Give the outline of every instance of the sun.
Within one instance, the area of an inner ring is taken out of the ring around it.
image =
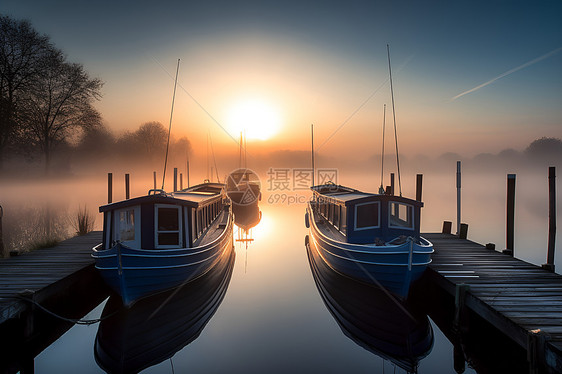
[[[262,99],[244,99],[233,104],[229,109],[227,113],[227,126],[229,131],[233,137],[237,138],[241,132],[245,134],[246,139],[251,140],[267,140],[274,136],[279,131],[280,123],[280,115],[273,105]]]

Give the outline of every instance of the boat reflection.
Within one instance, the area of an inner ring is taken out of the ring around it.
[[[217,265],[205,275],[178,288],[140,300],[130,308],[124,307],[119,296],[111,296],[104,308],[95,341],[94,353],[97,365],[108,373],[136,373],[144,369],[157,364],[171,357],[178,351],[196,339],[218,308],[226,293],[230,280],[235,260],[235,253],[232,248]]]
[[[309,262],[313,276],[319,292],[326,306],[346,336],[365,349],[393,363],[408,372],[416,372],[420,361],[429,354],[433,346],[433,331],[426,314],[421,313],[410,306],[405,302],[392,297],[387,291],[372,285],[359,282],[336,272],[328,266],[320,257],[315,249],[310,247],[314,242],[306,239]]]
[[[234,216],[234,223],[238,228],[238,234],[235,240],[241,243],[245,243],[246,247],[254,240],[252,236],[252,229],[260,223],[262,217],[262,213],[259,208],[257,200],[255,203],[244,205],[234,204],[232,205]]]

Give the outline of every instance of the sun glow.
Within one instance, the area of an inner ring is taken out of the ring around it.
[[[265,140],[269,139],[279,131],[280,123],[280,116],[277,110],[266,101],[258,99],[248,99],[238,102],[231,107],[227,113],[227,123],[228,129],[232,136],[236,138],[243,132],[246,138],[250,140],[254,139],[261,140]]]

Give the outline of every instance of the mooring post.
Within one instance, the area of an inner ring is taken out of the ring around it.
[[[445,221],[443,222],[442,233],[445,234],[451,234],[452,224],[452,222],[450,221]]]
[[[394,177],[394,173],[391,173],[390,176],[391,185],[390,186],[391,188],[390,189],[391,195],[394,195],[395,188]]]
[[[461,223],[460,228],[459,235],[458,233],[459,239],[467,239],[468,229],[468,224],[464,223]]]
[[[129,199],[130,197],[130,184],[129,173],[125,174],[125,191],[126,199]]]
[[[515,194],[516,174],[507,174],[507,191],[506,214],[506,249],[502,252],[511,256],[514,256],[514,241],[515,201]]]
[[[181,172],[179,175],[180,186],[180,190],[183,190],[183,175]]]
[[[3,209],[1,205],[0,206],[0,255],[1,257],[5,257],[6,256],[5,251],[3,240],[2,221],[3,213]]]
[[[457,195],[457,235],[461,234],[460,233],[461,213],[461,161],[457,161],[456,181]]]
[[[466,308],[466,297],[467,293],[470,289],[470,285],[462,283],[456,285],[455,294],[455,314],[453,324],[454,328],[459,332],[464,332],[468,331],[468,312]]]
[[[153,185],[154,187],[152,188],[157,189],[157,178],[156,171],[153,171]]]
[[[189,159],[186,163],[186,167],[187,181],[187,188],[191,187],[190,186],[190,176]]]
[[[175,192],[177,191],[178,177],[178,171],[177,167],[175,168],[174,169],[174,174],[173,191]]]
[[[549,229],[547,257],[547,263],[542,265],[542,267],[552,272],[556,271],[554,262],[555,254],[556,223],[556,202],[555,167],[549,167],[549,173],[548,177],[549,187]]]
[[[423,174],[417,174],[416,177],[416,200],[421,202],[422,200],[422,190]]]
[[[112,173],[108,173],[108,204],[111,203],[112,203],[112,175],[113,177]]]

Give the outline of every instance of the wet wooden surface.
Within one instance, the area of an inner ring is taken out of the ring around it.
[[[26,292],[32,294],[35,301],[40,302],[58,293],[63,293],[76,279],[77,273],[93,266],[94,261],[91,255],[91,248],[101,242],[102,236],[101,231],[95,231],[83,236],[79,236],[63,241],[54,247],[36,250],[13,257],[0,260],[0,324],[11,318],[16,318],[29,306],[29,302],[16,298],[19,293]]]
[[[428,273],[429,279],[454,296],[459,286],[463,284],[469,286],[465,302],[467,307],[484,318],[525,349],[530,349],[530,345],[537,338],[544,343],[544,352],[539,352],[556,365],[562,363],[562,276],[545,270],[540,267],[501,253],[469,240],[462,240],[453,235],[441,234],[422,234],[432,242],[435,250]]]

